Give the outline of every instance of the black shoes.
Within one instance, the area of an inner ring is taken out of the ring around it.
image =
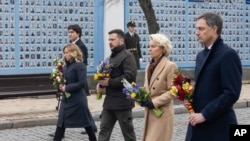
[[[87,134],[87,132],[85,130],[80,133],[82,134]],[[94,130],[95,134],[97,132],[97,128],[95,126]]]
[[[82,131],[81,134],[87,134],[86,131]]]
[[[49,133],[48,135],[51,137],[55,137],[55,133]],[[64,139],[64,134],[63,137]]]
[[[56,136],[55,135],[55,133],[49,133],[48,135],[52,137]],[[85,130],[80,133],[82,134],[87,134],[87,132]],[[96,133],[97,132],[97,128],[94,128],[94,132]],[[64,139],[64,136],[63,137]]]
[[[55,133],[50,133],[48,134],[50,137],[54,137],[55,135]]]

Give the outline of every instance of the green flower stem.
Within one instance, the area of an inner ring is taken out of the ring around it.
[[[163,113],[163,111],[161,109],[155,108],[151,110],[153,111],[153,112],[156,117],[160,117]]]
[[[102,92],[98,92],[100,93],[97,93],[96,98],[98,100],[102,99]]]
[[[65,93],[66,98],[68,98],[72,95],[70,93],[66,92]]]

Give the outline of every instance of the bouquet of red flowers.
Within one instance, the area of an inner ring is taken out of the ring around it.
[[[62,72],[63,66],[63,61],[56,57],[54,60],[54,63],[55,67],[52,71],[50,75],[50,78],[53,82],[53,86],[58,89],[61,84],[65,84],[66,82],[65,78],[64,77]],[[70,93],[66,92],[65,93],[66,98],[69,98],[70,97]]]
[[[184,105],[188,110],[189,114],[194,113],[194,111],[191,104],[192,100],[192,97],[194,88],[191,84],[191,79],[186,76],[179,70],[178,70],[174,79],[173,80],[173,84],[170,89],[171,94],[175,96],[178,99],[182,101],[186,101],[188,103]]]
[[[110,77],[111,65],[109,63],[109,59],[106,59],[106,60],[99,62],[101,63],[98,65],[96,70],[98,71],[94,74],[94,80],[102,80],[106,78],[109,78]],[[98,100],[102,98],[102,95],[104,86],[99,85],[99,87],[97,89],[97,95],[96,97]]]
[[[134,102],[144,102],[150,99],[150,94],[143,88],[138,85],[134,82],[130,83],[125,79],[122,80],[122,81],[124,88],[123,87],[123,92],[127,97],[129,99]],[[156,117],[160,117],[163,113],[161,109],[153,108],[155,109],[152,109],[153,112]]]

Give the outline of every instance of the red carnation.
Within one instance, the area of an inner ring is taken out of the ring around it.
[[[180,85],[182,82],[183,78],[181,74],[177,76],[174,80],[174,84],[176,84]]]
[[[62,70],[63,69],[63,65],[58,65],[57,68],[58,70]]]

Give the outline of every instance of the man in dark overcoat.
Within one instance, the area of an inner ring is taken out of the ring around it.
[[[134,21],[131,21],[127,23],[128,32],[125,35],[125,41],[126,49],[128,50],[134,55],[137,66],[137,69],[140,69],[140,58],[142,58],[140,46],[140,39],[138,34],[136,33],[135,32],[135,26],[136,26]]]
[[[205,46],[203,50],[199,52],[196,58],[195,77],[195,90],[194,90],[192,106],[193,106],[195,112],[189,116],[189,123],[187,132],[186,137],[186,141],[229,141],[229,131],[230,125],[237,124],[237,119],[233,107],[234,103],[238,100],[240,94],[242,82],[242,67],[240,59],[238,55],[235,50],[234,50],[224,43],[220,35],[222,31],[222,27],[223,23],[222,18],[218,15],[214,13],[205,13],[196,18],[196,34],[200,43]]]
[[[123,85],[121,81],[124,78],[130,82],[136,82],[137,69],[134,57],[125,47],[124,42],[124,38],[125,36],[123,31],[119,29],[114,29],[109,32],[109,45],[112,52],[110,56],[109,63],[111,66],[110,78],[106,78],[98,81],[98,85],[105,86],[106,94],[103,105],[103,109],[100,117],[101,119],[99,136],[98,137],[98,141],[110,141],[110,137],[115,124],[118,121],[125,141],[136,141],[135,131],[133,125],[132,109],[135,103],[128,99],[123,92]]]

